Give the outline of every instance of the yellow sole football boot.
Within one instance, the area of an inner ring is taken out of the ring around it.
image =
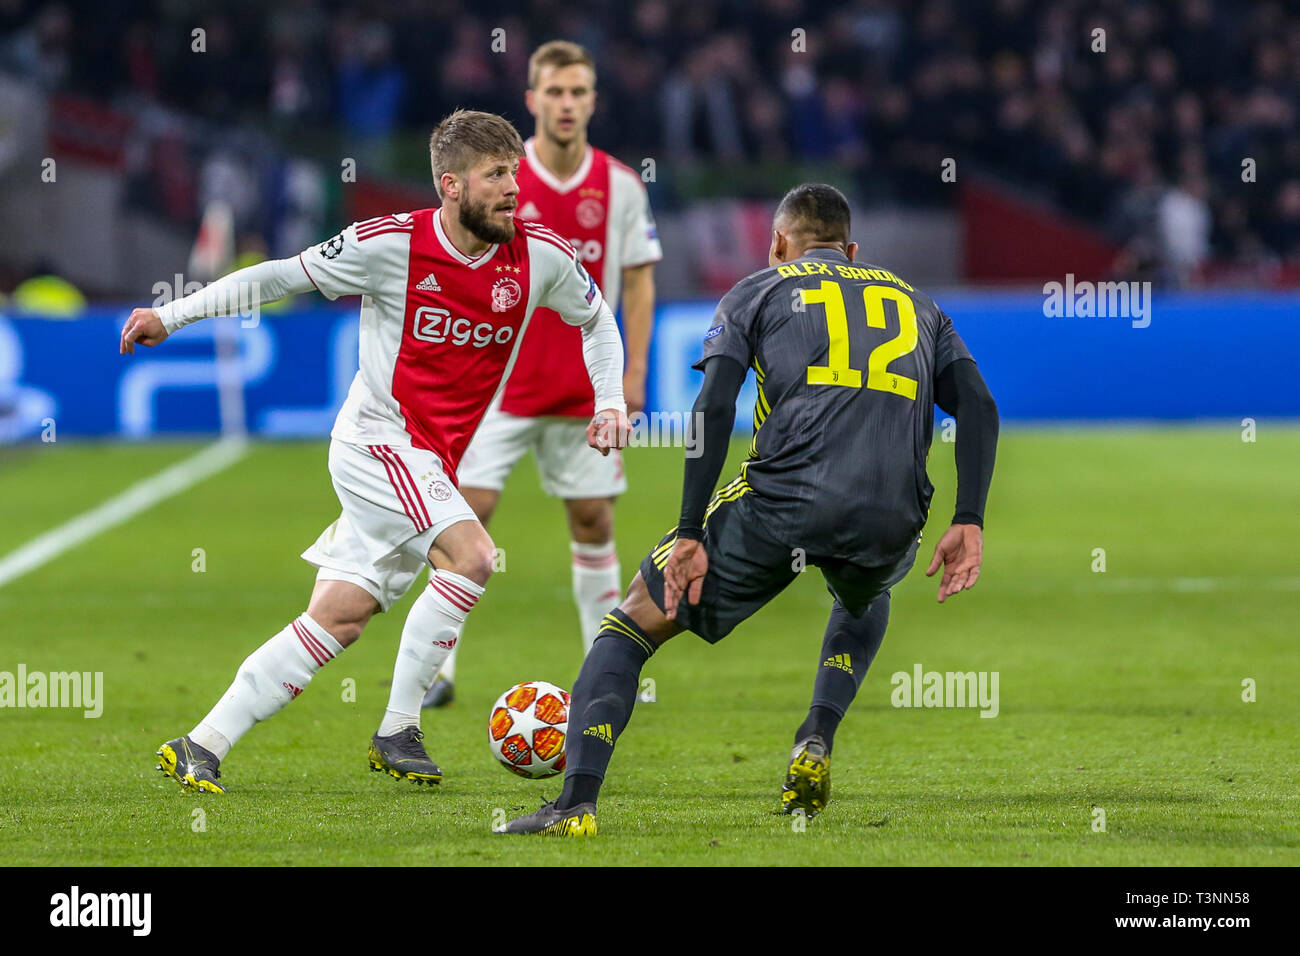
[[[790,814],[800,811],[811,819],[825,809],[830,797],[830,757],[824,740],[818,736],[812,736],[800,742],[793,749],[789,766],[781,794],[781,812]]]
[[[565,837],[592,837],[597,835],[597,828],[594,803],[584,803],[563,811],[556,809],[556,802],[544,803],[539,810],[494,828],[494,832],[505,834],[529,834]]]
[[[424,735],[418,728],[411,726],[387,737],[373,736],[368,753],[370,770],[377,772],[386,772],[394,778],[410,780],[419,785],[438,785],[442,778],[442,771],[429,757],[421,742]]]
[[[159,760],[157,769],[178,782],[184,791],[194,792],[226,793],[225,788],[217,781],[220,776],[219,761],[213,753],[191,741],[187,735],[164,743],[155,753]]]

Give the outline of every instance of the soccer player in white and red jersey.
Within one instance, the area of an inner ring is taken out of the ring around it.
[[[575,331],[598,409],[586,429],[587,444],[604,454],[626,443],[627,429],[622,383],[623,352],[614,318],[568,241],[543,226],[516,219],[518,164],[525,150],[516,129],[498,115],[458,110],[442,121],[430,139],[431,165],[443,206],[355,223],[333,238],[296,256],[237,271],[191,295],[159,308],[134,310],[122,331],[121,352],[157,344],[190,321],[231,311],[231,303],[263,302],[315,289],[329,298],[361,294],[360,368],[332,431],[328,467],[343,513],[302,556],[320,570],[307,610],[246,658],[225,695],[190,732],[159,747],[160,768],[187,789],[224,793],[217,766],[243,734],[300,694],[316,672],[358,638],[369,618],[398,602],[428,564],[433,572],[404,623],[387,710],[369,748],[370,768],[420,783],[438,783],[442,773],[421,745],[420,703],[492,573],[493,542],[457,488],[457,468],[471,436],[517,358],[521,342],[537,310],[547,306]]]
[[[644,406],[647,359],[654,309],[653,268],[662,255],[643,182],[636,172],[587,142],[587,130],[596,102],[594,61],[580,45],[556,40],[540,46],[530,57],[526,106],[536,119],[535,135],[525,143],[526,155],[519,174],[519,218],[542,223],[567,238],[613,308],[622,293],[622,316],[627,364],[623,385],[631,413]],[[572,588],[584,650],[590,649],[604,615],[616,605],[623,590],[613,535],[614,499],[627,488],[621,455],[616,451],[603,458],[585,445],[585,426],[596,407],[590,383],[582,368],[580,335],[551,310],[537,310],[510,378],[471,442],[461,466],[462,494],[485,526],[489,522],[511,469],[529,449],[535,454],[544,492],[563,499],[571,538]],[[425,706],[439,706],[453,699],[455,651],[425,698]]]

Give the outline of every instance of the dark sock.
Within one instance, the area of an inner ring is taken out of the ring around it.
[[[834,735],[843,715],[825,707],[817,706],[812,706],[808,715],[798,729],[795,736],[795,744],[812,735],[821,736],[825,740],[828,750],[833,746]]]
[[[855,619],[837,600],[834,604],[823,640],[822,650],[809,713],[796,733],[795,744],[813,734],[821,736],[826,742],[828,750],[832,747],[835,731],[856,695],[883,640],[889,619],[890,595],[886,593],[879,596],[861,617]]]
[[[573,773],[566,776],[562,793],[557,803],[557,807],[563,811],[583,803],[596,803],[602,782],[602,778],[586,773]]]
[[[605,617],[572,690],[566,746],[566,777],[563,791],[557,802],[558,809],[565,810],[585,802],[595,802],[618,736],[627,725],[635,702],[641,669],[653,652],[654,646],[639,627],[617,607]]]

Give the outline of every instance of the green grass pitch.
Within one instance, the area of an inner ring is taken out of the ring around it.
[[[558,793],[558,781],[517,780],[494,763],[486,744],[487,711],[498,693],[520,679],[545,679],[570,687],[581,661],[561,508],[540,493],[531,462],[515,472],[491,530],[507,559],[466,628],[455,706],[425,716],[426,744],[447,775],[442,787],[425,789],[367,771],[366,744],[382,713],[406,602],[380,618],[283,713],[254,729],[224,762],[225,797],[188,797],[154,770],[154,748],[194,725],[225,688],[242,658],[304,608],[314,572],[297,555],[336,514],[322,443],[258,445],[237,465],[0,589],[0,671],[103,671],[106,704],[99,720],[63,709],[0,709],[0,864],[251,864],[765,864],[1294,865],[1300,862],[1300,665],[1295,650],[1300,604],[1295,483],[1300,470],[1300,430],[1264,424],[1254,444],[1227,425],[1172,429],[1005,430],[987,522],[985,566],[978,588],[940,607],[922,570],[953,506],[952,448],[936,441],[930,471],[939,488],[917,568],[895,589],[892,622],[881,652],[836,740],[831,807],[801,833],[774,810],[792,736],[808,704],[829,599],[815,569],[716,648],[685,633],[648,663],[658,701],[639,705],[617,750],[601,803],[599,838],[590,841],[507,838],[489,833],[495,810],[513,816]],[[192,452],[194,445],[82,445],[66,442],[4,451],[0,460],[0,555]],[[617,511],[624,580],[675,517],[680,489],[681,450],[635,449],[627,457],[632,489]],[[999,716],[983,720],[974,709],[894,709],[889,675],[919,665],[927,670],[999,672]],[[194,548],[205,549],[206,572],[192,571]],[[356,702],[344,702],[344,679],[355,680]],[[1254,679],[1256,701],[1242,701],[1245,679]]]

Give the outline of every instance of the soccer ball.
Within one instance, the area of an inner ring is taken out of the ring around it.
[[[529,681],[515,685],[500,696],[492,709],[488,727],[490,747],[495,758],[507,769],[521,776],[537,779],[553,776],[565,769],[565,748],[570,697],[567,692],[546,681]]]

